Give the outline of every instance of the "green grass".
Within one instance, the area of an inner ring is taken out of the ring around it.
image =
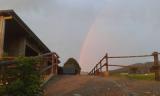
[[[153,73],[149,73],[151,74],[129,74],[125,76],[129,78],[131,79],[142,80],[154,80],[155,76]]]
[[[135,74],[121,73],[118,73],[114,74],[111,75],[118,77],[123,77],[131,79],[140,80],[154,80],[155,78],[155,77],[154,73],[144,74]]]

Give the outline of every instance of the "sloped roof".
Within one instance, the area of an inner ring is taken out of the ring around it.
[[[50,52],[51,52],[49,48],[36,36],[33,32],[20,18],[14,11],[15,10],[0,10],[0,16],[12,16],[12,20],[13,19],[22,26],[25,31],[25,35],[26,34],[36,41],[37,42],[39,46],[43,47],[44,52],[47,52],[45,53]]]

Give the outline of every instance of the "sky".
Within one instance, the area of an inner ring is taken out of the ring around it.
[[[160,1],[158,0],[0,0],[0,9],[3,10],[10,9],[14,9],[15,11],[30,28],[49,48],[50,50],[58,53],[62,62],[61,66],[68,58],[73,57],[78,60],[83,71],[89,71],[107,52],[110,56],[133,55],[150,54],[154,51],[160,51],[160,45],[158,44],[160,33],[160,5],[159,7]],[[110,64],[130,64],[140,62],[144,62],[151,61],[153,58],[137,58],[135,59],[118,59],[109,61]]]

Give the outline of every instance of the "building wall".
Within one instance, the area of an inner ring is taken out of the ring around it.
[[[26,42],[25,44],[26,40],[23,35],[22,37],[21,35],[21,37],[17,35],[16,37],[16,35],[12,36],[13,35],[7,35],[9,36],[6,35],[4,39],[5,40],[4,47],[4,54],[7,54],[9,56],[24,56],[25,54],[25,46]]]
[[[25,55],[26,51],[26,46],[32,51],[31,56],[33,52],[37,54],[36,55],[42,54],[43,52],[42,53],[43,49],[42,46],[38,45],[40,43],[36,41],[35,41],[33,36],[29,36],[31,35],[27,34],[27,30],[25,30],[24,26],[22,26],[15,20],[8,20],[7,22],[6,20],[5,27],[4,31],[5,29],[4,41],[4,45],[3,49],[4,51],[3,53],[9,56],[25,56],[26,54]],[[32,55],[35,56],[35,55],[36,54]],[[27,52],[29,52],[28,50]]]
[[[37,53],[37,55],[43,54],[42,53],[40,49],[36,43],[30,40],[26,39],[26,37],[24,36],[12,36],[8,35],[10,36],[4,36],[7,37],[3,39],[5,39],[4,48],[4,53],[8,55],[9,56],[25,56],[25,52],[27,51],[25,51],[27,46],[32,50]]]
[[[1,58],[4,54],[10,56],[26,56],[25,52],[29,53],[30,52],[32,54],[28,54],[26,55],[30,55],[34,54],[34,56],[41,54],[47,53],[51,52],[50,51],[43,43],[32,31],[21,19],[13,10],[1,10],[0,13],[0,56]]]

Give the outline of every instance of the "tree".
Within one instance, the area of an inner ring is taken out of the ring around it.
[[[70,58],[65,62],[64,67],[75,68],[76,72],[76,73],[80,74],[81,68],[78,62],[73,58]]]

